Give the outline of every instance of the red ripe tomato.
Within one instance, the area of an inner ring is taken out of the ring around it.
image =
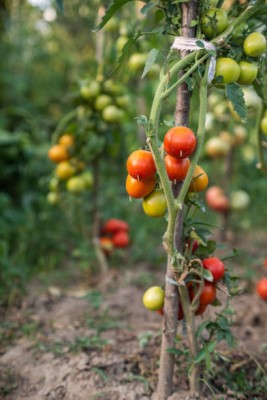
[[[211,272],[211,273],[213,277],[213,281],[216,282],[218,281],[224,276],[225,268],[223,263],[219,258],[215,257],[211,257],[203,260],[203,267]]]
[[[165,157],[165,165],[168,176],[171,181],[183,181],[185,178],[187,174],[188,170],[190,166],[190,162],[189,158],[185,158],[179,159],[173,157],[168,154]]]
[[[206,305],[210,304],[215,300],[216,296],[216,286],[212,283],[206,281],[205,280],[203,289],[199,298],[200,305]]]
[[[265,300],[267,300],[267,278],[263,278],[259,280],[257,284],[257,292],[260,297]]]
[[[127,232],[123,231],[120,231],[114,235],[112,239],[113,243],[116,248],[124,248],[128,247],[128,246],[130,242],[129,236]]]
[[[212,186],[207,190],[206,195],[206,201],[209,207],[218,212],[226,212],[228,211],[230,207],[230,203],[228,199],[221,188],[218,186]]]
[[[135,179],[128,175],[126,179],[126,190],[129,195],[130,196],[134,198],[141,198],[145,197],[150,194],[153,190],[155,186],[156,182],[156,177],[154,176],[151,178],[147,180],[143,181]]]
[[[120,231],[128,232],[129,230],[129,226],[125,221],[118,219],[113,218],[108,220],[107,220],[102,229],[102,232],[106,234],[111,234],[111,235],[115,234]]]
[[[164,138],[164,147],[166,152],[171,156],[179,159],[188,157],[194,152],[196,145],[196,138],[192,130],[186,127],[182,126],[177,126],[170,129],[166,134]]]
[[[144,150],[139,150],[132,152],[128,158],[127,163],[127,170],[130,176],[135,179],[140,180],[147,180],[151,178],[155,175],[156,171],[156,168],[153,157],[151,152]]]

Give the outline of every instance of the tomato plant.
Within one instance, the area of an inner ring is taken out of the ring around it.
[[[164,147],[166,152],[171,156],[179,159],[188,157],[194,152],[196,145],[196,137],[191,129],[183,126],[178,126],[170,129],[166,134],[164,138]]]
[[[151,217],[161,217],[165,214],[167,207],[166,199],[163,190],[159,189],[154,189],[149,195],[144,198],[142,203],[143,205],[143,209],[145,213],[146,214]]]
[[[150,304],[145,294],[143,300],[145,307],[164,315],[164,327],[168,327],[167,333],[163,330],[158,393],[158,399],[163,400],[172,395],[170,375],[173,375],[174,357],[166,349],[175,347],[177,320],[185,319],[190,357],[189,380],[191,393],[194,398],[199,391],[199,363],[194,362],[197,358],[210,362],[209,346],[213,339],[201,341],[202,347],[198,350],[198,342],[194,322],[195,315],[201,315],[208,305],[216,306],[216,283],[225,276],[221,283],[231,287],[231,280],[221,260],[214,256],[217,247],[216,242],[210,239],[209,222],[197,219],[198,212],[204,211],[201,192],[207,189],[206,196],[207,204],[215,210],[222,213],[222,219],[227,217],[230,206],[228,188],[224,190],[218,187],[207,188],[209,178],[205,172],[198,164],[205,141],[207,104],[208,89],[211,83],[225,89],[224,94],[217,96],[224,100],[216,102],[216,116],[211,123],[216,130],[216,118],[224,125],[219,137],[221,148],[214,151],[214,140],[207,145],[209,155],[214,158],[214,154],[230,158],[238,141],[242,142],[244,135],[236,138],[233,132],[230,113],[241,121],[247,117],[246,107],[241,86],[254,81],[259,93],[261,89],[258,84],[261,77],[249,63],[251,58],[244,56],[241,35],[246,35],[246,23],[253,14],[262,9],[262,5],[247,6],[243,4],[236,10],[229,10],[229,27],[227,14],[222,8],[209,8],[210,4],[203,4],[200,8],[193,2],[186,3],[160,1],[146,4],[142,9],[142,15],[155,12],[156,19],[163,32],[175,36],[171,51],[165,57],[149,115],[140,115],[137,119],[138,124],[145,130],[147,150],[138,150],[130,155],[127,161],[128,178],[126,183],[127,193],[132,193],[127,187],[129,182],[137,187],[135,197],[140,198],[143,194],[144,184],[154,177],[153,189],[148,195],[143,197],[143,208],[146,214],[157,217],[166,215],[166,229],[163,239],[163,247],[167,254],[167,263],[164,290],[157,286],[161,295],[159,302]],[[153,48],[140,64],[134,67],[135,71],[143,69],[143,78],[163,54],[159,49]],[[164,111],[172,113],[174,108],[174,123],[165,119]],[[175,92],[176,100],[173,109],[166,111]],[[164,124],[168,127],[162,143],[161,138]],[[201,40],[205,36],[212,39],[211,44]],[[126,45],[123,50],[122,58],[128,54]],[[239,36],[238,43],[234,43],[235,34]],[[199,244],[194,253],[194,240]],[[262,60],[258,60],[259,72],[262,65]],[[214,329],[216,334],[220,327],[219,323]],[[225,339],[227,335],[220,330],[220,334]],[[112,6],[107,12],[107,16],[112,13]],[[199,113],[195,118],[194,106]],[[242,30],[236,30],[242,22]],[[182,52],[176,57],[176,51]],[[129,40],[129,47],[134,37]],[[216,59],[215,75],[213,75]],[[143,185],[137,186],[138,181]]]
[[[127,160],[127,170],[130,176],[135,179],[140,180],[146,180],[151,178],[155,175],[156,171],[156,169],[153,157],[151,153],[151,152],[144,150],[137,150],[130,154],[130,155]]]

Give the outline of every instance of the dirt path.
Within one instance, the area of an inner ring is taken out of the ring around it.
[[[2,342],[0,353],[0,398],[7,400],[25,399],[30,400],[92,400],[96,399],[113,400],[143,400],[154,399],[153,394],[156,388],[160,340],[161,318],[158,314],[145,311],[142,305],[142,295],[145,288],[160,281],[162,273],[157,271],[158,279],[152,271],[145,275],[142,265],[133,272],[121,274],[113,272],[112,283],[107,289],[92,289],[86,285],[61,288],[51,286],[45,289],[37,285],[23,301],[19,309],[13,308],[6,317],[0,331]],[[238,348],[231,353],[225,344],[221,345],[222,354],[229,359],[228,367],[233,371],[258,369],[258,359],[262,369],[267,358],[266,350],[267,334],[267,307],[254,294],[246,293],[235,299],[231,304],[237,311],[234,321],[233,331],[239,340]],[[175,382],[181,390],[188,390],[187,378],[178,363]],[[225,397],[217,397],[231,399],[243,397],[232,397],[232,391],[226,388],[221,392],[229,394]],[[179,397],[172,396],[172,399],[183,399],[181,391]],[[182,337],[181,343],[185,342],[187,337]],[[217,380],[217,385],[226,385]],[[267,399],[259,395],[257,399]]]

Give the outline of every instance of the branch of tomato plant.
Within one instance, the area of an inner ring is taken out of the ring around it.
[[[195,58],[199,52],[203,53],[202,49],[193,52],[183,59],[178,61],[163,77],[160,82],[157,89],[152,106],[150,115],[149,128],[146,133],[148,138],[147,141],[155,160],[157,171],[159,175],[164,193],[166,198],[168,211],[169,212],[168,225],[167,230],[165,235],[166,245],[171,256],[175,254],[174,244],[172,239],[175,226],[175,220],[178,210],[178,205],[176,205],[172,192],[170,182],[166,170],[165,165],[160,153],[160,149],[158,147],[158,129],[160,113],[163,101],[170,93],[169,89],[173,90],[180,84],[198,67],[200,63],[191,67],[188,72],[184,74],[184,76],[179,79],[177,84],[174,84],[171,88],[167,89],[167,94],[165,97],[166,90],[165,88],[169,80],[181,70],[186,68]],[[205,54],[200,60],[204,61],[210,54]]]
[[[254,3],[249,4],[243,13],[234,20],[224,32],[211,41],[215,46],[222,47],[227,41],[229,37],[236,28],[241,24],[247,20],[254,14],[258,11],[259,11],[262,6],[264,6],[264,0],[259,0]]]
[[[179,218],[179,213],[181,212],[183,203],[193,176],[194,171],[200,156],[204,142],[205,132],[205,123],[207,108],[207,90],[208,82],[209,60],[206,66],[205,74],[200,83],[199,100],[200,103],[197,136],[197,147],[191,160],[191,164],[188,172],[178,197],[175,201],[178,211],[176,218]],[[193,396],[197,392],[198,386],[199,365],[194,362],[198,351],[195,330],[195,317],[192,305],[191,307],[190,299],[187,286],[178,286],[179,295],[184,315],[190,352],[192,363],[189,373],[190,389]],[[181,266],[174,267],[172,268],[180,272]]]

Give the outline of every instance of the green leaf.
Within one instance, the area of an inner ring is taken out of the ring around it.
[[[179,356],[188,354],[189,352],[189,350],[187,349],[182,349],[184,350],[173,348],[169,348],[165,351],[171,354],[174,354]]]
[[[145,65],[143,73],[141,77],[141,79],[149,72],[156,60],[157,56],[159,52],[159,50],[157,49],[152,49],[148,54]]]
[[[206,360],[209,355],[214,352],[216,346],[216,342],[211,342],[207,345],[204,345],[203,347],[196,357],[194,361],[196,362],[194,363],[199,363],[203,361],[204,360]]]
[[[97,32],[98,31],[105,26],[105,25],[110,19],[122,6],[131,1],[134,1],[132,0],[113,0],[110,5],[107,9],[105,14],[100,23],[97,27],[92,30],[93,32]]]
[[[197,26],[199,22],[196,20],[192,20],[190,24],[190,27],[194,27]]]
[[[203,49],[205,48],[205,47],[204,43],[200,40],[197,40],[196,42],[197,46]]]
[[[132,46],[142,34],[141,30],[138,31],[138,32],[129,39],[123,47],[120,55],[117,59],[116,61],[116,65],[110,75],[113,75],[124,63],[128,58],[129,52],[129,51]]]
[[[202,274],[202,275],[204,278],[206,280],[210,282],[213,282],[214,278],[213,280],[213,276],[212,274],[209,270],[205,269],[203,269]]]
[[[141,116],[135,118],[137,122],[137,124],[146,128],[147,128],[148,124],[148,120],[146,116],[145,115],[141,115]]]
[[[226,85],[226,95],[227,97],[230,101],[233,107],[234,111],[236,111],[239,116],[240,116],[241,120],[246,121],[247,117],[247,109],[244,98],[244,94],[241,88],[238,84],[234,83],[230,83]]]

